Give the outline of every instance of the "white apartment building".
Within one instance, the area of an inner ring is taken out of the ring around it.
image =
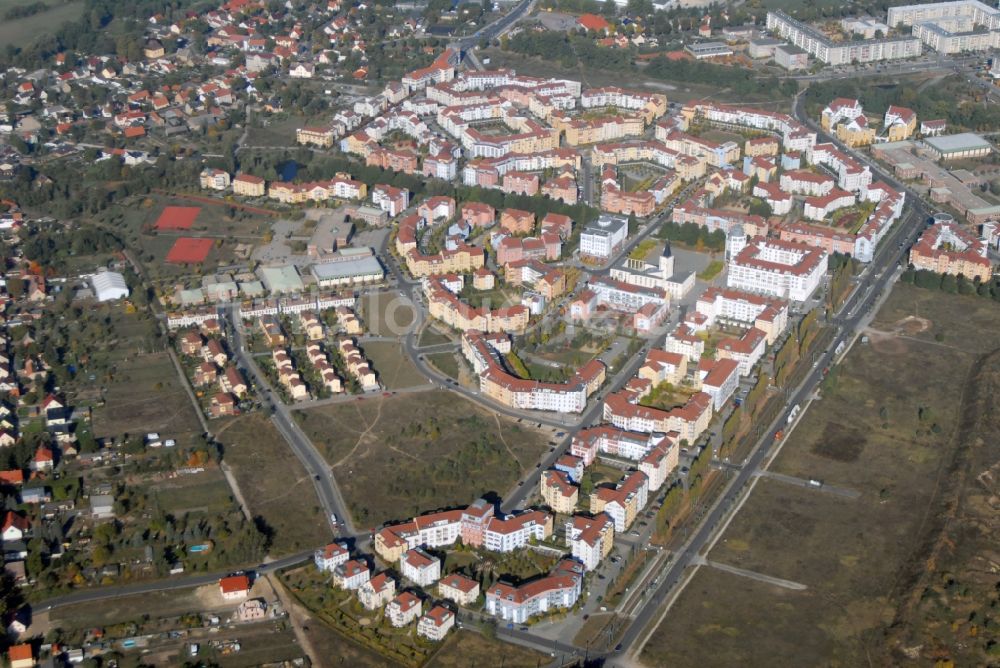
[[[801,302],[806,301],[820,285],[826,272],[828,257],[826,252],[801,243],[756,237],[750,240],[744,248],[730,259],[728,265],[727,286],[733,288]]]
[[[788,320],[788,302],[742,291],[709,287],[698,299],[695,306],[697,312],[707,317],[706,326],[712,326],[717,323],[737,325],[743,327],[753,327],[762,316],[767,318],[774,330],[772,340],[787,328]]]
[[[667,295],[664,290],[657,288],[647,288],[627,283],[608,277],[594,275],[588,283],[588,287],[595,295],[598,303],[620,311],[634,312],[648,304],[659,306],[668,302]]]
[[[955,1],[889,7],[886,22],[891,26],[912,26],[912,35],[938,52],[948,54],[997,48],[1000,43],[1000,10],[977,0],[959,0]]]
[[[417,626],[417,634],[433,641],[440,641],[444,639],[447,634],[455,624],[455,614],[447,608],[441,605],[436,605],[419,619]]]
[[[679,443],[675,441],[664,441],[645,456],[639,463],[638,469],[647,476],[649,491],[654,492],[660,489],[670,475],[679,466]]]
[[[613,546],[615,529],[613,519],[605,513],[600,513],[593,517],[576,515],[568,519],[565,525],[566,544],[570,547],[572,556],[583,564],[585,571],[593,571],[599,566],[603,558],[607,556]]]
[[[580,255],[603,259],[609,259],[616,250],[623,245],[628,235],[628,223],[626,219],[605,215],[601,215],[596,223],[585,227],[581,233],[580,242]]]
[[[408,625],[417,619],[420,615],[422,611],[422,601],[414,594],[408,591],[404,591],[393,599],[386,607],[385,613],[392,626],[398,628]]]
[[[421,587],[428,587],[441,578],[441,561],[424,550],[418,547],[404,553],[400,559],[400,573],[406,579]]]
[[[561,608],[570,608],[575,604],[581,594],[582,582],[580,575],[576,573],[555,575],[539,579],[517,587],[501,583],[492,586],[486,593],[486,612],[506,622],[521,624],[534,615],[541,614]]]
[[[349,560],[349,553],[346,547],[339,543],[331,543],[323,548],[316,550],[314,554],[314,562],[318,570],[326,572],[331,572],[338,566]]]
[[[488,521],[483,537],[483,547],[488,550],[496,552],[510,552],[527,546],[531,539],[544,540],[551,531],[552,517],[543,511],[528,511],[521,514],[502,519],[494,517]]]
[[[921,41],[915,37],[884,38],[854,41],[833,41],[820,30],[799,21],[780,11],[768,11],[765,25],[769,31],[799,47],[828,65],[848,65],[855,61],[861,63],[904,59],[919,56],[922,50]],[[889,19],[889,25],[896,25]]]

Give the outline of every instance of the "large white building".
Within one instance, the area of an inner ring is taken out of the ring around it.
[[[835,41],[826,36],[822,31],[799,21],[780,11],[769,11],[767,15],[766,26],[769,31],[801,48],[821,61],[830,65],[848,65],[855,61],[860,63],[904,59],[919,56],[921,52],[921,41],[916,37],[881,38],[853,41]],[[890,19],[890,25],[894,25]]]
[[[400,571],[403,577],[417,585],[423,587],[430,586],[441,577],[441,561],[424,550],[418,547],[404,553],[400,559]]]
[[[503,583],[498,583],[487,589],[485,611],[489,614],[497,617],[504,621],[520,625],[535,615],[573,606],[579,598],[582,588],[582,573],[559,567],[566,562],[561,562],[555,574],[529,582],[517,587]],[[566,565],[580,566],[574,563]]]
[[[623,218],[606,215],[601,215],[597,222],[586,227],[582,230],[580,240],[580,255],[601,259],[608,259],[619,248],[624,244],[628,234],[628,222]]]
[[[600,513],[593,517],[576,515],[568,519],[565,525],[566,544],[571,548],[572,556],[581,562],[587,571],[592,571],[596,569],[602,560],[610,551],[613,545],[614,537],[614,523],[611,517],[605,513]]]
[[[122,274],[104,269],[102,269],[91,277],[91,281],[96,299],[100,302],[111,301],[128,297],[129,293],[128,287]]]
[[[948,54],[997,48],[1000,44],[1000,10],[977,0],[957,0],[957,1],[899,6],[888,8],[887,23],[891,26],[912,26],[912,35],[923,43],[939,52]]]
[[[733,288],[801,302],[806,301],[820,285],[826,272],[828,256],[823,250],[801,243],[756,237],[752,239],[737,253],[733,254],[728,264],[727,286]]]

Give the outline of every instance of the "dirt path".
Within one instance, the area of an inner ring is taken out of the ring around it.
[[[292,597],[288,595],[281,583],[275,580],[272,574],[267,574],[266,580],[288,613],[292,628],[300,647],[309,658],[313,666],[325,666],[308,635],[302,630],[310,621],[309,615]]]
[[[498,416],[495,412],[493,415],[497,424],[498,430],[498,435],[506,450],[517,463],[522,470],[524,467],[520,460],[511,449],[505,439],[503,432],[503,428]]]
[[[343,457],[330,467],[335,468],[341,466],[356,453],[357,449],[361,446],[362,441],[366,435],[368,435],[380,420],[384,401],[380,400],[378,406],[376,415],[373,421],[360,433],[357,441],[350,451]],[[360,410],[358,410],[359,415],[360,417]]]

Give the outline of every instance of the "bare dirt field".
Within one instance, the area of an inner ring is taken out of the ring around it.
[[[928,651],[957,618],[965,624],[965,643],[955,642],[947,656],[976,642],[968,640],[968,616],[944,613],[941,602],[951,595],[935,555],[954,551],[940,549],[944,519],[970,488],[956,472],[968,466],[967,435],[975,416],[996,413],[981,371],[990,351],[1000,348],[1000,308],[990,301],[898,286],[875,320],[869,345],[858,343],[824,383],[821,399],[810,407],[771,466],[775,472],[861,493],[856,499],[837,495],[826,490],[761,478],[747,502],[710,554],[708,560],[805,585],[800,592],[702,566],[640,655],[646,665],[845,665],[892,665],[916,650],[914,657],[941,658],[941,653]],[[956,558],[968,568],[986,557],[984,503],[969,502],[978,544]],[[920,601],[928,582],[939,585],[943,576],[942,597],[925,610],[909,602]],[[1000,456],[995,446],[970,473],[983,474]],[[959,591],[974,592],[977,578],[969,574]],[[908,620],[907,633],[899,633],[900,620]],[[971,600],[964,609],[977,612]],[[1000,371],[989,377],[1000,383]]]

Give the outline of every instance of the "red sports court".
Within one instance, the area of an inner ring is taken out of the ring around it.
[[[166,262],[178,264],[194,264],[202,262],[206,259],[213,243],[212,239],[205,239],[186,237],[181,237],[176,240],[166,257]]]
[[[200,212],[202,208],[196,207],[166,206],[154,225],[157,230],[186,230],[191,228]]]

